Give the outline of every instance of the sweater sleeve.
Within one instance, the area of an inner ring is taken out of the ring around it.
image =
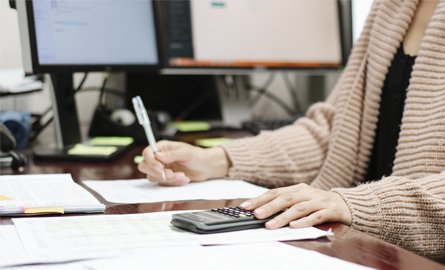
[[[354,188],[344,189],[334,189],[346,202],[352,213],[352,227],[422,255],[434,258],[445,258],[445,173],[440,173],[417,179],[409,179],[393,176],[384,178],[380,181],[361,185]]]
[[[314,104],[309,110],[306,117],[301,118],[291,125],[275,131],[262,132],[257,136],[237,140],[229,144],[223,146],[227,153],[232,165],[229,174],[230,178],[244,179],[264,186],[273,187],[289,185],[302,182],[307,183],[311,182],[317,174],[325,158],[329,140],[334,112],[334,107],[328,102]]]

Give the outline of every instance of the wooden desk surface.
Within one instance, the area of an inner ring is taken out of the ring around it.
[[[295,241],[285,242],[291,245],[318,251],[325,254],[379,269],[430,269],[428,270],[439,269],[445,270],[445,266],[396,246],[370,236],[339,223],[324,224],[318,228],[325,230],[332,228],[335,235],[330,237],[316,240]],[[71,173],[74,179],[82,185],[82,180],[123,179],[141,178],[145,176],[138,172],[136,166],[133,162],[133,157],[141,152],[142,147],[136,147],[120,158],[108,163],[55,162],[45,162],[30,160],[29,164],[20,172],[5,169],[1,169],[0,174],[28,174],[51,173]],[[242,200],[224,200],[208,201],[204,200],[175,202],[149,203],[124,205],[107,203],[98,195],[90,190],[96,197],[107,205],[106,214],[119,214],[140,213],[175,210],[200,209],[206,209],[215,207],[234,206],[238,205]],[[0,224],[11,224],[10,218],[0,217]]]

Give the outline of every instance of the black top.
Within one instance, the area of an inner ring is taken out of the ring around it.
[[[381,179],[382,177],[391,175],[395,157],[400,130],[401,121],[403,113],[405,100],[413,65],[415,60],[415,56],[406,55],[403,49],[403,44],[401,44],[392,62],[386,77],[382,90],[378,121],[374,144],[372,154],[370,159],[366,181],[373,181]]]

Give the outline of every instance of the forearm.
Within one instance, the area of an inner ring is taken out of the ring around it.
[[[388,177],[374,183],[361,185],[355,188],[333,190],[342,196],[352,213],[352,227],[378,237],[395,244],[429,257],[445,257],[445,244],[443,223],[445,224],[445,175],[441,173],[418,179],[408,179],[400,177]]]
[[[308,112],[308,116],[300,119],[292,125],[273,132],[264,132],[257,136],[238,140],[232,143],[222,146],[226,151],[230,160],[232,165],[229,171],[229,177],[244,179],[265,186],[272,187],[285,186],[298,183],[310,183],[315,177],[319,171],[324,161],[327,151],[330,134],[332,117],[334,113],[333,107],[324,103],[319,103]]]

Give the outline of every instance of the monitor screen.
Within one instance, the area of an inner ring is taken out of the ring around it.
[[[31,46],[31,53],[34,69],[41,71],[50,71],[52,67],[58,70],[74,69],[74,71],[103,70],[110,70],[133,66],[134,67],[154,66],[159,64],[153,3],[149,0],[102,0],[98,1],[84,0],[35,0],[28,3],[28,16],[29,34]]]
[[[324,68],[341,66],[343,62],[342,55],[342,31],[338,0],[325,0],[321,1],[305,0],[189,0],[185,1],[160,1],[161,19],[164,34],[163,41],[163,49],[166,59],[166,65],[171,68],[197,67],[202,68]]]

